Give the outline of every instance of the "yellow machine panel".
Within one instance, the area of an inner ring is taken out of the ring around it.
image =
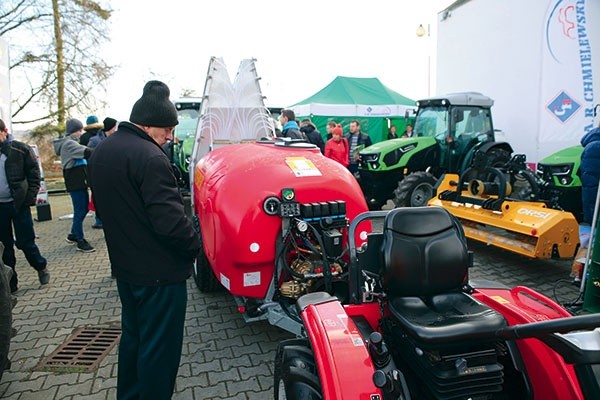
[[[569,212],[551,209],[541,202],[533,202],[504,200],[499,208],[488,209],[481,205],[482,201],[493,196],[477,196],[465,190],[461,191],[458,201],[443,200],[442,194],[446,191],[456,191],[460,176],[453,174],[446,174],[437,189],[437,196],[429,201],[430,206],[442,206],[459,219],[465,231],[465,235],[469,238],[532,258],[573,258],[579,246],[579,226],[574,216]]]

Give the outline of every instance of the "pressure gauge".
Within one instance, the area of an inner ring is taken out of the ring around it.
[[[266,198],[263,203],[263,209],[266,214],[271,216],[278,215],[281,201],[280,200],[280,199],[274,196],[271,196]]]

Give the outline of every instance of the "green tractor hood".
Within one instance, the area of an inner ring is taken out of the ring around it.
[[[436,139],[429,137],[416,137],[414,138],[405,138],[393,139],[380,142],[366,148],[360,152],[360,169],[371,171],[387,171],[405,167],[413,155],[418,152],[436,145]]]
[[[583,149],[582,145],[578,145],[564,149],[542,159],[537,166],[537,173],[543,177],[545,181],[550,181],[556,186],[561,187],[576,187],[581,186],[581,181],[579,175],[579,171],[581,156]]]

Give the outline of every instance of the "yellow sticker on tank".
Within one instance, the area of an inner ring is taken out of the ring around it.
[[[321,172],[318,169],[313,163],[313,162],[304,157],[287,157],[286,162],[293,172],[296,177],[318,176],[322,176]]]
[[[510,302],[501,296],[495,295],[490,297],[499,303],[502,304],[506,304],[510,303]]]

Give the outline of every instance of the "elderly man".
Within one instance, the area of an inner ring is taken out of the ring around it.
[[[191,274],[192,264],[200,249],[198,237],[184,211],[184,205],[169,160],[162,147],[165,142],[172,139],[174,128],[178,123],[177,111],[169,99],[170,89],[161,81],[150,81],[145,86],[141,98],[134,104],[128,122],[121,122],[116,132],[102,141],[90,159],[89,171],[95,206],[102,219],[113,274],[116,278],[118,290],[122,305],[122,336],[119,348],[117,399],[170,399],[173,392],[181,355],[187,296],[186,280]]]

